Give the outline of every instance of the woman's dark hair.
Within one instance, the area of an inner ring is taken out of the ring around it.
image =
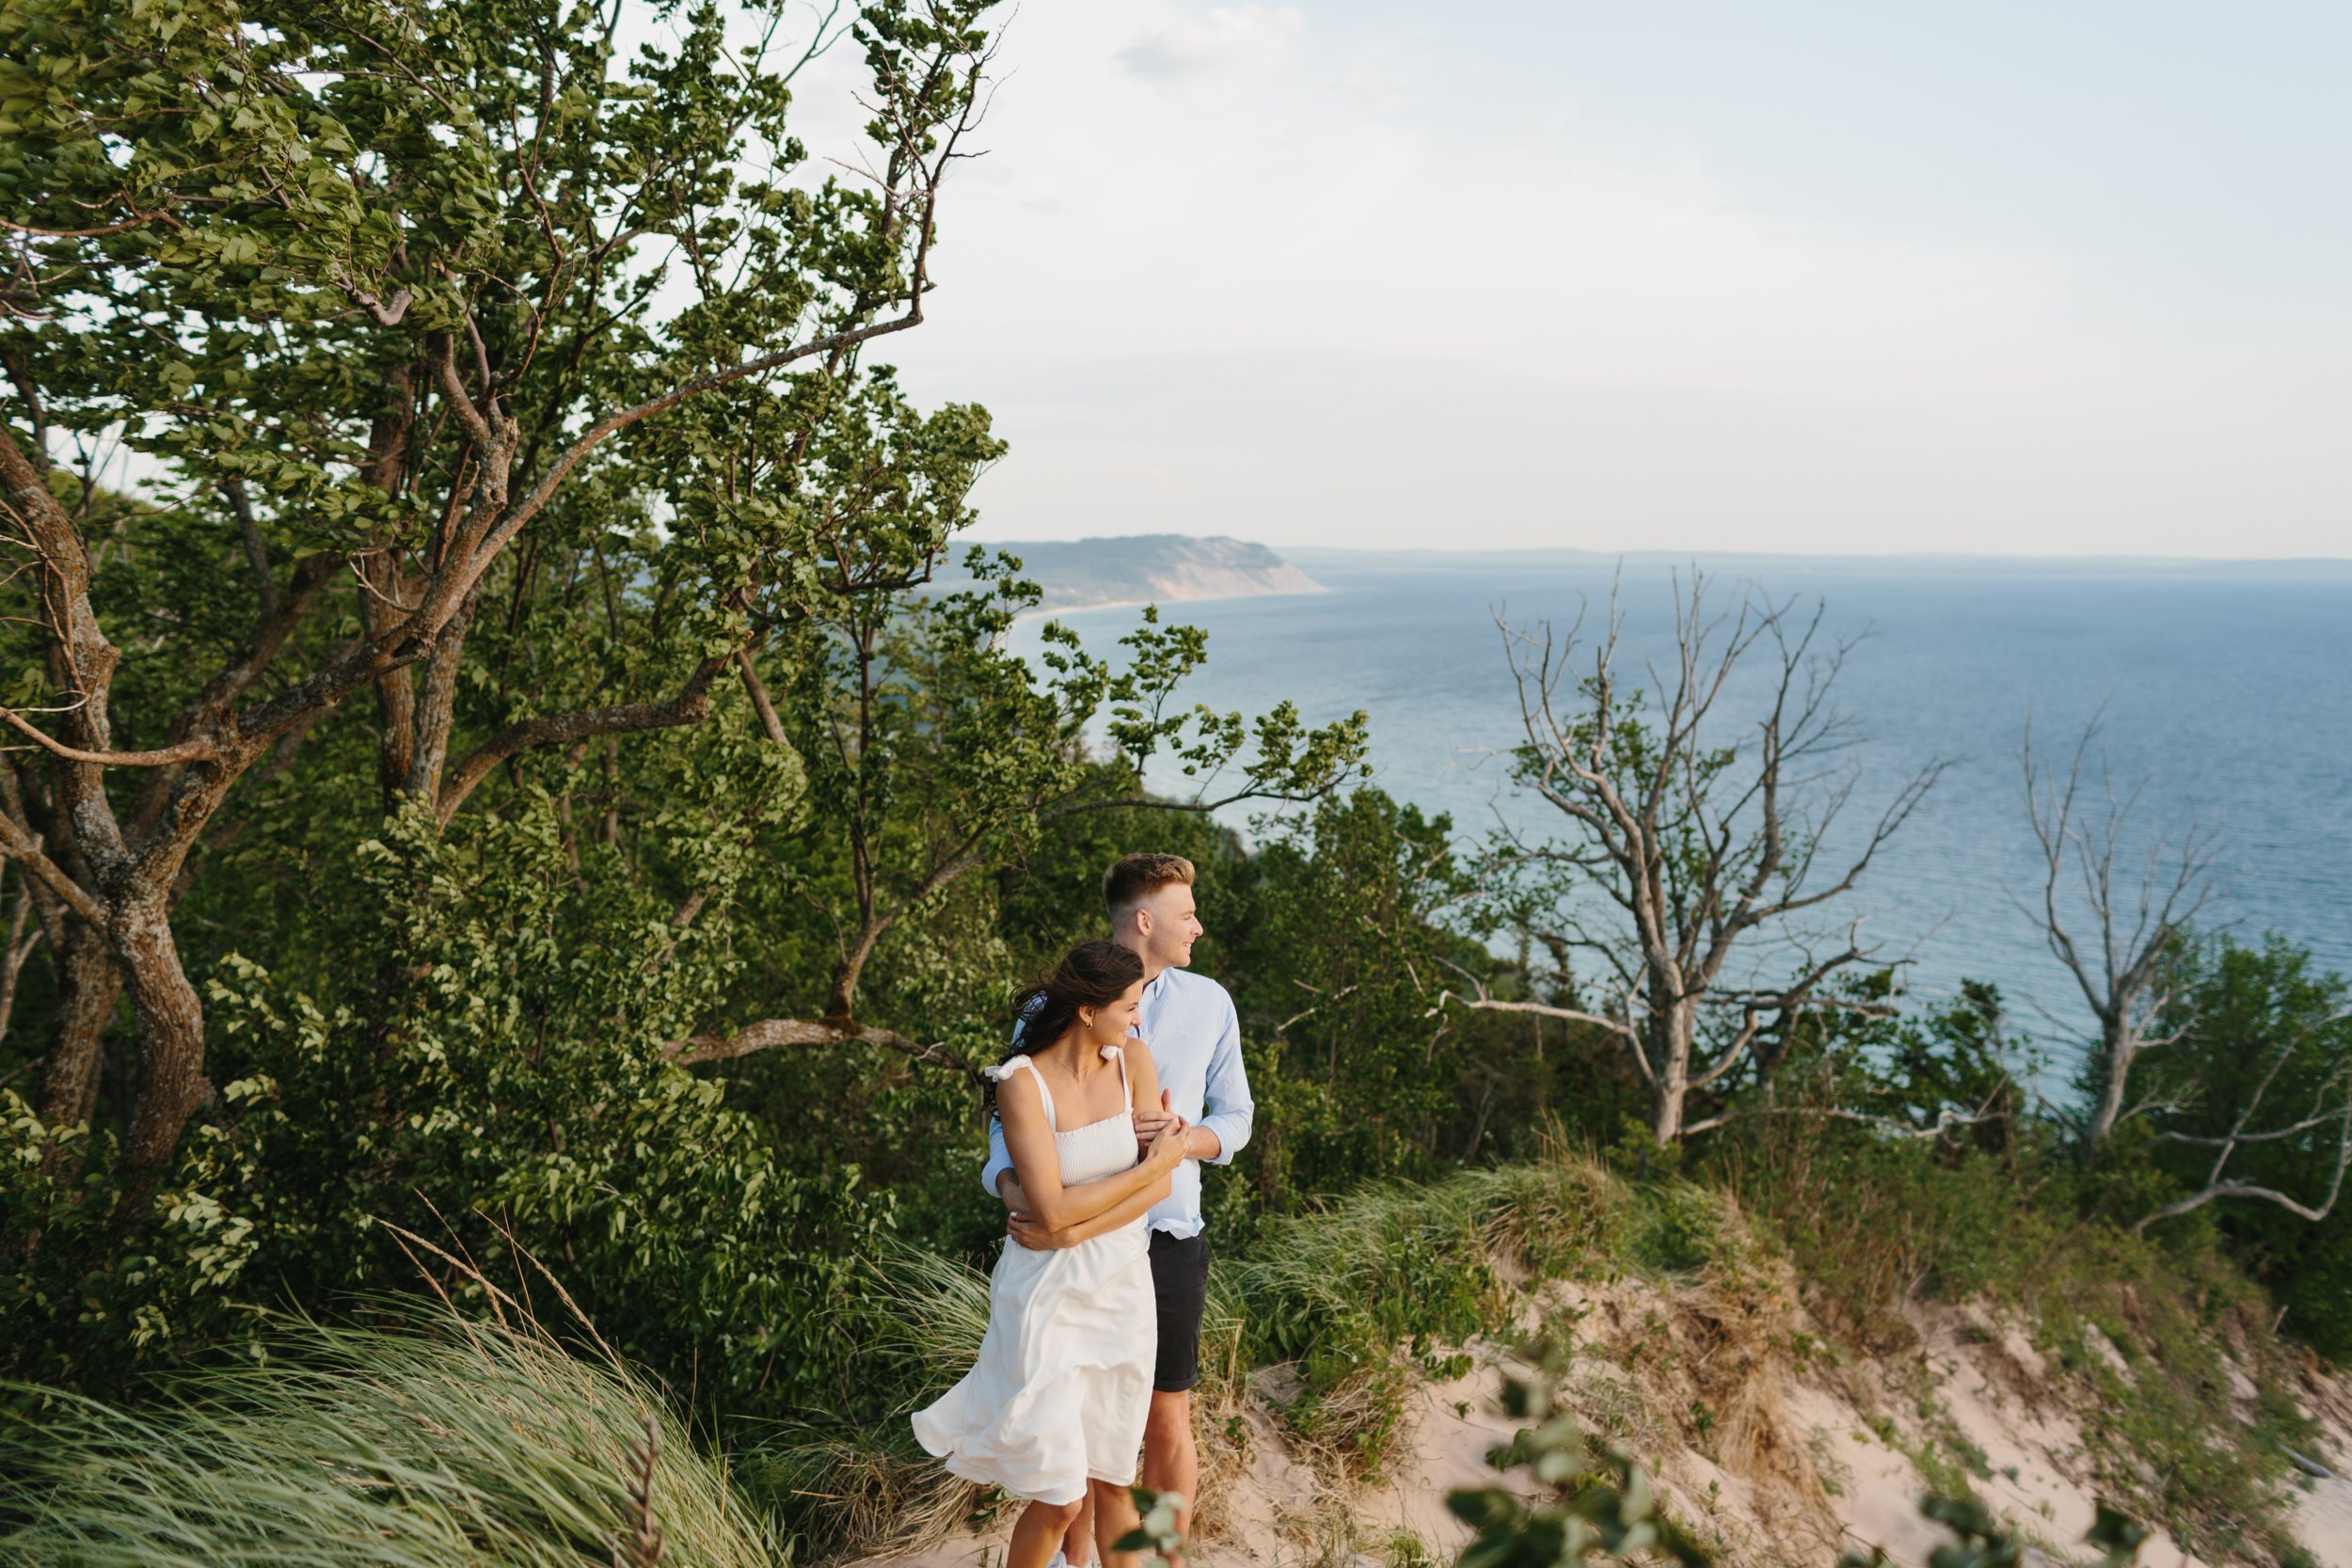
[[[1115,1003],[1144,975],[1142,959],[1135,952],[1108,939],[1096,939],[1077,944],[1049,972],[1016,998],[1016,1028],[1002,1060],[1045,1049],[1056,1043],[1073,1023],[1081,1007],[1102,1007]],[[993,1082],[987,1096],[993,1108],[995,1097]]]

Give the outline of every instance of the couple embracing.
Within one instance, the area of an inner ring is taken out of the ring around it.
[[[1141,1447],[1144,1483],[1193,1499],[1199,1472],[1190,1415],[1209,1261],[1200,1206],[1200,1163],[1227,1164],[1249,1138],[1253,1113],[1231,996],[1215,981],[1184,973],[1201,928],[1193,898],[1194,865],[1178,855],[1138,854],[1120,860],[1104,879],[1113,938],[1081,943],[1022,999],[1010,1053],[991,1073],[995,1113],[983,1184],[1009,1209],[1009,1240],[992,1277],[990,1322],[974,1368],[949,1393],[913,1418],[916,1438],[954,1474],[1029,1499],[1009,1542],[1005,1568],[1124,1559],[1108,1548],[1136,1523],[1130,1494]]]

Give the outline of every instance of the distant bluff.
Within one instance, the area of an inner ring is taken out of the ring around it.
[[[1321,584],[1266,546],[1228,537],[1152,534],[1045,542],[1004,542],[987,546],[1021,559],[1024,576],[1043,589],[1042,610],[1068,610],[1141,601],[1163,602],[1325,592]]]

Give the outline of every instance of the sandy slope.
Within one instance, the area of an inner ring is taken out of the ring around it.
[[[1919,1348],[1890,1363],[1824,1357],[1798,1364],[1770,1348],[1801,1341],[1768,1304],[1782,1293],[1769,1291],[1734,1298],[1628,1283],[1597,1290],[1551,1289],[1529,1313],[1555,1325],[1573,1319],[1577,1352],[1566,1397],[1594,1431],[1621,1441],[1652,1465],[1672,1509],[1733,1567],[1792,1564],[1827,1568],[1846,1547],[1879,1544],[1902,1564],[1922,1564],[1943,1536],[1915,1512],[1925,1485],[1912,1457],[1932,1433],[1981,1449],[1993,1473],[1975,1487],[2028,1541],[2065,1561],[2092,1520],[2094,1500],[2080,1427],[2053,1397],[2043,1361],[2018,1327],[1979,1309],[1918,1313]],[[1201,1568],[1263,1568],[1451,1560],[1467,1535],[1444,1506],[1448,1491],[1492,1481],[1486,1455],[1513,1430],[1493,1402],[1502,1374],[1517,1370],[1500,1352],[1472,1348],[1476,1364],[1464,1377],[1417,1387],[1399,1443],[1378,1482],[1346,1482],[1292,1449],[1272,1411],[1285,1398],[1280,1370],[1263,1375],[1239,1418],[1245,1440],[1215,1456],[1224,1480],[1214,1507],[1222,1526],[1197,1552]],[[2310,1483],[2296,1500],[2296,1532],[2324,1568],[2352,1568],[2352,1483],[2340,1473],[2352,1458],[2352,1389],[2312,1371],[2305,1400],[2326,1433],[2318,1460],[2338,1475]],[[988,1568],[1001,1560],[1003,1528],[877,1560],[893,1568]],[[2160,1533],[2141,1552],[2147,1568],[2181,1568],[2196,1560]],[[1696,1436],[1689,1417],[1703,1405],[1709,1426]]]

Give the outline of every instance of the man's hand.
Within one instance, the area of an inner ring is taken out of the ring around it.
[[[1136,1110],[1134,1120],[1138,1149],[1148,1148],[1164,1131],[1178,1119],[1171,1108],[1169,1091],[1162,1089],[1158,1108],[1146,1107]]]
[[[1008,1236],[1012,1243],[1029,1250],[1058,1250],[1076,1244],[1074,1228],[1057,1231],[1044,1228],[1026,1212],[1015,1210],[1008,1218]]]
[[[1170,1173],[1186,1159],[1189,1141],[1187,1125],[1181,1117],[1171,1117],[1160,1132],[1142,1152],[1139,1162],[1157,1173]]]
[[[1009,1211],[1025,1211],[1027,1207],[1025,1196],[1013,1171],[1009,1168],[997,1178],[997,1191],[1001,1200]]]

